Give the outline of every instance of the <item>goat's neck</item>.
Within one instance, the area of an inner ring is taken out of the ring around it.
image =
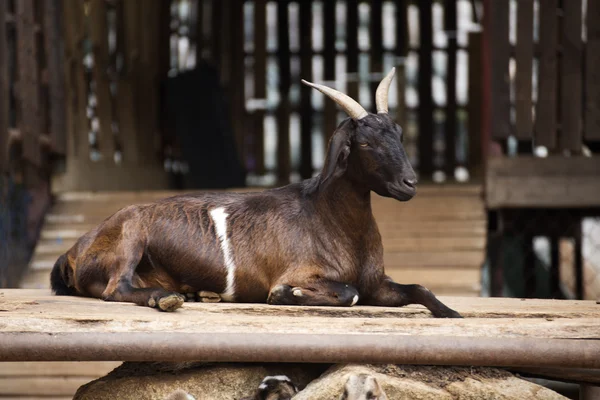
[[[330,183],[318,196],[318,201],[320,204],[320,209],[326,211],[328,217],[335,221],[335,223],[347,232],[358,232],[369,225],[369,222],[373,219],[371,207],[370,190],[355,183],[344,177],[341,177]]]

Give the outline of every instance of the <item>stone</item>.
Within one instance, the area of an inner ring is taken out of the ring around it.
[[[464,400],[487,399],[510,400],[532,399],[539,400],[551,400],[568,399],[555,392],[525,380],[516,377],[510,373],[500,369],[477,367],[404,366],[388,365],[350,365],[334,365],[320,377],[312,382],[293,399],[296,400],[338,400],[342,394],[345,383],[352,374],[369,374],[375,377],[390,400]]]
[[[109,399],[132,400],[146,399],[151,400],[163,400],[177,389],[181,389],[195,397],[195,399],[226,400],[238,399],[253,394],[265,376],[286,375],[301,389],[320,375],[328,367],[316,364],[267,364],[181,363],[126,362],[105,376],[80,387],[75,395],[73,400],[104,400]]]

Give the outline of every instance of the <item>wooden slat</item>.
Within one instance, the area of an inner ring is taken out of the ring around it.
[[[231,72],[231,81],[229,93],[231,100],[231,122],[238,158],[240,163],[245,171],[247,155],[245,135],[247,118],[245,106],[245,63],[244,42],[245,38],[244,29],[244,2],[241,0],[234,0],[231,6],[230,11],[232,32],[231,55],[232,59]]]
[[[468,106],[468,164],[470,168],[471,175],[476,179],[482,176],[483,160],[483,154],[481,142],[481,133],[483,129],[482,111],[483,105],[483,83],[481,73],[479,70],[482,62],[482,32],[469,32],[469,47],[468,51],[469,55],[468,74],[468,97],[469,101]]]
[[[369,2],[371,6],[369,23],[370,45],[370,73],[386,75],[388,71],[383,71],[383,33],[382,12],[383,0],[374,0]],[[374,100],[379,81],[375,79],[370,81],[370,97]]]
[[[352,74],[355,78],[348,81],[347,84],[347,94],[354,99],[358,101],[359,97],[358,68],[358,57],[359,53],[358,46],[358,29],[351,29],[350,27],[358,26],[358,0],[348,0],[346,5],[347,19],[346,42],[346,65],[348,74]]]
[[[508,207],[598,207],[600,203],[600,181],[597,176],[600,169],[600,159],[596,157],[569,157],[554,156],[546,158],[523,157],[515,158],[493,158],[488,161],[486,185],[486,205],[491,208]]]
[[[59,379],[55,377],[13,377],[5,378],[0,376],[0,395],[7,395],[30,396],[66,396],[73,395],[79,387],[87,383],[91,380],[89,377],[64,377]]]
[[[335,79],[335,57],[336,53],[335,49],[336,27],[335,1],[327,1],[323,3],[323,22],[324,20],[323,35],[324,45],[323,50],[324,72],[324,78],[328,83],[329,86],[336,87],[330,83]],[[323,129],[325,144],[329,139],[333,134],[337,125],[337,110],[336,105],[330,98],[324,98],[324,112],[323,116],[324,122]]]
[[[545,146],[551,150],[556,148],[557,136],[557,92],[558,88],[557,81],[557,0],[540,1],[539,10],[539,42],[540,52],[538,68],[539,81],[535,123],[535,141],[536,145]]]
[[[582,12],[581,0],[570,0],[563,3],[562,38],[561,89],[561,130],[559,136],[559,148],[572,151],[577,154],[581,152],[582,140],[582,129],[581,125],[582,109],[582,42],[581,38]]]
[[[482,254],[485,247],[485,237],[482,235],[478,237],[445,237],[441,238],[439,237],[427,238],[415,237],[409,238],[405,237],[401,238],[384,238],[383,243],[385,251],[419,252],[420,253],[425,252],[429,253],[465,250],[481,250]]]
[[[301,101],[300,108],[301,130],[300,149],[301,157],[300,174],[303,179],[307,179],[311,177],[313,173],[312,142],[313,116],[313,112],[311,100],[312,90],[308,85],[301,85]],[[299,2],[300,48],[300,75],[302,79],[312,82],[312,1],[304,1]]]
[[[98,149],[102,154],[105,159],[112,160],[114,151],[114,142],[112,128],[112,100],[110,90],[110,83],[108,75],[109,59],[108,39],[107,10],[106,2],[103,0],[91,0],[89,4],[89,23],[90,37],[94,62],[92,73],[92,78],[95,83],[95,93],[97,101],[96,106],[96,115],[99,120],[98,145]],[[152,110],[148,110],[149,115],[153,115]]]
[[[62,13],[62,3],[51,0],[44,0],[44,42],[47,59],[47,67],[49,94],[50,120],[50,134],[52,146],[52,151],[65,156],[67,147],[67,137],[66,139],[67,127],[65,121],[65,77],[63,67],[64,59],[63,30],[60,17]]]
[[[266,0],[257,0],[254,4],[254,98],[266,100],[266,60],[267,56],[266,47]],[[260,175],[265,174],[264,123],[265,112],[262,108],[254,111],[253,124],[254,144],[253,142],[255,165],[255,172]]]
[[[587,34],[586,59],[586,78],[585,91],[586,101],[585,120],[586,124],[585,129],[585,139],[597,141],[600,140],[600,0],[588,0],[587,5],[587,16],[586,20]]]
[[[407,55],[408,45],[408,26],[409,26],[407,18],[407,0],[396,0],[396,47],[395,51],[397,57],[404,59]],[[404,127],[406,122],[405,85],[406,85],[405,72],[405,65],[404,62],[396,66],[397,69],[395,79],[398,96],[398,104],[396,110],[396,121],[400,126]]]
[[[491,137],[494,139],[506,139],[511,134],[510,119],[510,103],[509,80],[509,37],[508,33],[509,19],[509,1],[489,1],[489,14],[490,34],[489,38],[491,78],[491,92],[490,96],[491,110],[490,119]]]
[[[432,57],[433,36],[431,27],[432,19],[432,0],[423,0],[418,2],[419,10],[419,30],[420,34],[419,69],[419,81],[418,85],[419,97],[418,115],[419,123],[418,149],[419,153],[419,160],[418,169],[421,177],[429,177],[433,172],[433,110],[432,87],[431,79],[433,74]]]
[[[451,33],[447,39],[447,59],[446,84],[446,109],[444,133],[445,149],[444,165],[446,173],[449,178],[453,177],[457,161],[456,158],[456,140],[457,118],[456,90],[457,34],[457,8],[456,0],[445,0],[444,5],[444,28]]]
[[[7,48],[6,23],[6,11],[7,3],[3,2],[0,6],[0,36],[0,171],[3,172],[8,168],[8,142],[9,138],[8,127],[9,103],[9,92]]]
[[[516,60],[517,70],[515,80],[515,85],[516,97],[515,101],[516,115],[516,128],[515,132],[517,139],[523,140],[532,138],[532,130],[533,126],[532,113],[532,73],[533,51],[533,0],[521,0],[518,2],[517,17],[517,29]],[[548,115],[543,118],[551,117]]]
[[[289,2],[285,0],[277,3],[277,39],[278,46],[277,50],[279,69],[279,87],[280,103],[277,112],[277,178],[279,184],[284,184],[289,182],[291,170],[291,157],[289,125],[290,125],[290,108],[289,94],[291,82],[290,67],[289,32],[288,19],[289,21],[288,6]]]
[[[480,267],[484,259],[484,255],[482,251],[478,250],[472,250],[468,251],[450,251],[425,253],[421,252],[396,252],[386,251],[384,254],[384,262],[385,268],[391,270],[396,269],[434,267],[446,268],[450,269],[454,268],[463,269],[476,269]]]
[[[18,83],[19,87],[18,98],[20,119],[17,123],[23,139],[23,157],[36,166],[41,166],[41,155],[39,143],[39,137],[41,133],[41,122],[39,104],[38,72],[37,43],[34,30],[34,0],[24,0],[17,2],[17,14],[16,23],[17,43]]]
[[[467,292],[479,290],[480,284],[480,269],[449,270],[441,268],[414,267],[412,268],[396,268],[386,269],[386,274],[391,277],[394,281],[404,284],[420,284],[437,293],[440,289],[447,290],[462,290]]]

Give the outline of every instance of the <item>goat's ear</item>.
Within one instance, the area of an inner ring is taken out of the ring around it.
[[[323,169],[320,176],[319,185],[322,188],[336,178],[341,176],[346,171],[351,142],[350,136],[350,127],[343,123],[335,132],[329,142],[328,151]]]

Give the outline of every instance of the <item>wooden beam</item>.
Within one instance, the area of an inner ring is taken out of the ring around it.
[[[587,5],[587,17],[586,21],[587,33],[586,60],[586,76],[585,93],[586,99],[585,120],[586,124],[585,129],[585,139],[589,141],[600,141],[600,0],[588,0]]]
[[[396,75],[395,79],[398,96],[398,104],[396,110],[396,122],[401,126],[405,126],[406,120],[405,88],[406,84],[405,73],[405,60],[407,56],[408,44],[408,33],[407,6],[406,0],[396,0],[396,48],[395,53],[399,61],[402,60],[402,63],[398,62],[396,66]]]
[[[583,46],[581,38],[582,14],[582,0],[571,0],[563,2],[562,37],[561,90],[561,128],[559,136],[559,150],[569,150],[577,154],[581,153],[582,141],[582,128],[581,124],[582,112],[582,50]]]
[[[311,99],[312,93],[312,89],[306,85],[301,85],[300,89],[301,95],[300,111],[301,127],[301,158],[300,173],[302,178],[305,179],[312,177],[313,171],[312,144],[313,116],[313,111]],[[302,79],[312,82],[312,1],[304,1],[299,2],[300,54],[300,75]]]
[[[556,148],[557,136],[557,92],[558,88],[557,79],[557,12],[558,0],[546,0],[539,3],[539,39],[540,53],[538,67],[539,82],[536,108],[535,129],[535,134],[534,141],[536,145],[546,147],[552,151]]]
[[[346,65],[348,74],[353,74],[356,78],[347,82],[347,94],[352,98],[359,102],[358,62],[359,57],[358,42],[358,30],[350,28],[358,26],[358,0],[348,0],[346,5],[347,19],[346,42]]]
[[[509,1],[499,1],[489,0],[489,12],[490,18],[485,20],[489,22],[489,26],[484,28],[489,29],[489,45],[491,76],[491,87],[490,100],[491,110],[490,118],[491,138],[495,140],[508,138],[511,133],[510,118],[509,63]]]
[[[524,157],[514,158],[492,158],[488,161],[487,176],[485,189],[486,203],[489,208],[517,207],[600,207],[600,180],[598,180],[598,171],[600,171],[600,157],[571,157],[553,156],[545,158]]]
[[[244,4],[243,0],[233,0],[229,12],[231,19],[231,33],[232,35],[230,49],[232,62],[231,67],[230,87],[228,91],[231,103],[231,114],[233,132],[235,143],[235,147],[239,161],[245,172],[247,164],[246,161],[247,156],[246,145],[246,131],[245,129],[247,117],[245,105],[245,61],[244,42],[245,38],[244,31]]]
[[[9,137],[8,133],[9,101],[8,61],[7,45],[6,26],[7,2],[2,2],[0,5],[0,28],[0,172],[5,172],[8,168],[8,149]]]
[[[370,46],[370,73],[386,75],[388,71],[383,71],[383,31],[382,12],[383,0],[373,0],[369,2],[371,6],[369,24]],[[374,102],[375,97],[375,93],[379,83],[379,80],[371,80],[369,85],[370,91],[370,97]],[[351,30],[351,26],[347,27]]]
[[[483,36],[481,32],[469,32],[469,47],[468,54],[469,56],[468,73],[468,163],[471,174],[478,178],[482,177],[483,163],[483,157],[481,145],[481,133],[484,128],[482,116],[483,110],[483,82],[480,70],[482,55],[482,42]]]
[[[47,70],[48,78],[50,117],[50,137],[52,145],[52,151],[62,155],[66,155],[67,149],[67,132],[65,103],[66,99],[65,92],[65,77],[63,68],[64,62],[63,26],[61,17],[63,3],[52,0],[44,0],[44,40],[45,50],[47,57]]]
[[[518,2],[517,15],[517,29],[516,60],[517,70],[515,80],[515,85],[516,97],[515,101],[516,115],[516,138],[520,140],[530,140],[532,137],[533,124],[532,111],[532,75],[533,53],[533,0],[521,0]],[[549,114],[543,118],[550,118]]]

